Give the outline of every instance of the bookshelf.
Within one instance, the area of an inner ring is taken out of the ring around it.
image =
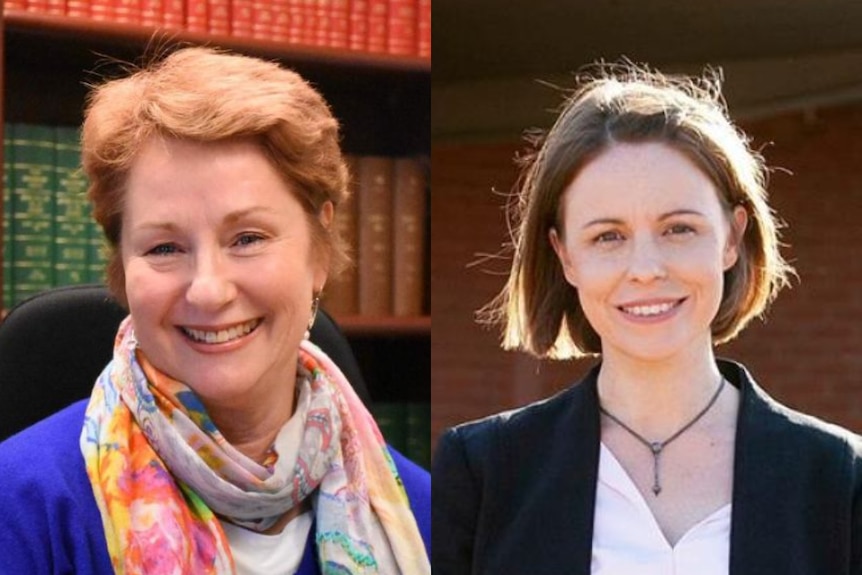
[[[3,60],[0,77],[4,98],[0,106],[0,125],[25,124],[74,127],[81,124],[87,84],[123,74],[123,62],[140,63],[142,55],[152,55],[177,44],[208,45],[277,61],[299,72],[324,94],[342,125],[342,146],[347,154],[361,156],[410,157],[426,158],[430,156],[430,97],[431,63],[428,57],[367,52],[308,45],[298,45],[257,38],[169,29],[32,12],[8,7],[0,25],[0,49]],[[422,312],[410,316],[352,313],[335,317],[351,341],[375,402],[392,403],[430,404],[430,321],[428,223],[426,216],[422,260]]]

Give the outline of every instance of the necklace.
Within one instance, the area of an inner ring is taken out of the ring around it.
[[[600,405],[598,409],[604,414],[643,444],[651,451],[654,459],[654,471],[653,476],[654,480],[652,490],[657,497],[662,490],[659,473],[659,462],[662,451],[671,443],[692,427],[696,423],[711,409],[716,402],[724,387],[726,379],[722,376],[719,386],[705,407],[692,419],[669,437],[663,441],[649,441]]]

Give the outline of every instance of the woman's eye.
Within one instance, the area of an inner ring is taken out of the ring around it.
[[[262,235],[254,233],[243,233],[236,238],[235,245],[242,247],[251,245],[263,240],[264,239]]]
[[[152,248],[146,252],[146,255],[151,255],[162,256],[171,255],[177,252],[178,250],[176,245],[169,243],[163,243],[165,244],[160,244]]]
[[[682,235],[692,233],[694,232],[694,228],[686,224],[674,224],[667,229],[666,233],[673,235]]]
[[[615,231],[607,231],[597,235],[594,239],[594,243],[607,243],[612,242],[619,241],[623,239],[622,233]]]

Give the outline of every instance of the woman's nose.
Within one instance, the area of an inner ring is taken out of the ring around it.
[[[219,253],[213,254],[200,254],[195,257],[191,277],[186,294],[187,301],[197,307],[207,310],[217,310],[229,303],[236,297],[237,288],[226,264]]]
[[[636,238],[632,240],[630,257],[628,271],[629,278],[633,281],[640,282],[647,282],[665,278],[667,274],[665,257],[662,251],[661,246],[657,245],[655,238]]]

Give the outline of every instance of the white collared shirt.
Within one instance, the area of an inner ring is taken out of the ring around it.
[[[591,575],[729,575],[729,559],[731,504],[722,507],[695,525],[672,547],[660,529],[646,502],[627,473],[610,450],[602,443],[600,452],[593,539],[592,564]]]

